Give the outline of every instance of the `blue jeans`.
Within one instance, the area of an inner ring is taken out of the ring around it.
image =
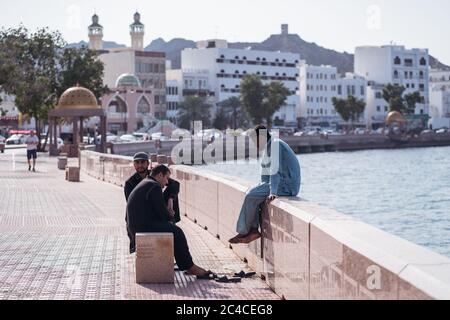
[[[259,209],[266,199],[270,194],[270,183],[261,183],[261,184],[249,190],[246,194],[244,202],[241,209],[237,224],[237,232],[242,235],[247,235],[252,228],[259,229]]]

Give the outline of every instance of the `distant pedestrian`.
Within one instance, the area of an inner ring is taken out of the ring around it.
[[[35,171],[36,162],[37,156],[37,147],[39,143],[39,140],[34,131],[31,131],[30,134],[25,141],[25,142],[27,146],[27,156],[29,168],[28,169],[30,172],[32,168],[34,173]],[[33,164],[31,167],[31,159],[33,159]]]

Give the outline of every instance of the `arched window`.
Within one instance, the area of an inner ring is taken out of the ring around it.
[[[223,59],[226,57],[223,55],[221,55],[220,58]]]
[[[396,65],[400,65],[401,63],[401,59],[397,56],[394,60],[394,64]]]
[[[150,105],[146,98],[144,97],[142,97],[139,102],[137,108],[137,113],[140,114],[149,114],[150,112]]]
[[[114,113],[126,113],[127,111],[127,106],[125,102],[120,96],[116,96],[116,97],[112,99],[108,106],[108,111]]]
[[[424,66],[427,65],[427,62],[425,58],[423,56],[420,60],[420,65]]]
[[[394,78],[398,79],[399,78],[399,74],[397,70],[395,70],[394,73]]]

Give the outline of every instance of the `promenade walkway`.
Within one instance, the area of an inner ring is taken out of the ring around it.
[[[134,256],[128,254],[128,240],[124,227],[125,204],[122,188],[96,180],[82,173],[82,183],[71,183],[64,181],[64,172],[57,170],[56,159],[40,155],[36,173],[28,172],[25,155],[26,151],[22,149],[13,149],[0,154],[0,299],[168,299],[233,299],[252,300],[279,299],[260,278],[256,277],[234,284],[224,284],[211,281],[199,281],[178,271],[174,285],[137,285],[134,280]],[[229,249],[218,240],[190,221],[185,219],[179,224],[186,234],[195,263],[222,274],[230,275],[241,270],[247,270],[247,266]]]

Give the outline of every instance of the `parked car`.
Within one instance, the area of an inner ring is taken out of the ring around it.
[[[107,143],[113,142],[117,142],[120,141],[119,137],[111,133],[107,133],[106,140]],[[101,141],[101,135],[97,136],[97,143],[99,144]]]
[[[443,128],[438,130],[435,132],[439,134],[447,133],[449,131],[447,129]]]
[[[354,130],[354,134],[361,135],[365,134],[366,132],[366,130],[362,128],[358,128]]]
[[[26,138],[29,137],[21,134],[14,134],[6,140],[6,144],[9,145],[13,144],[16,145],[25,144]]]
[[[137,138],[131,134],[126,134],[119,137],[121,143],[122,142],[128,143],[132,142],[136,142],[137,140]]]
[[[3,153],[4,153],[5,148],[6,138],[0,135],[0,152]]]
[[[165,135],[161,132],[156,132],[151,135],[151,140],[154,140],[167,141],[171,139]]]
[[[431,130],[425,130],[421,132],[421,135],[428,135],[433,133],[433,131]]]
[[[301,137],[306,135],[304,131],[300,131],[293,134],[295,135],[293,136],[297,137]]]

